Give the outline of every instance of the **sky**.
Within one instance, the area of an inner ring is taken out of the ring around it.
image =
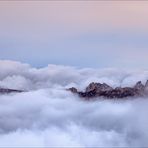
[[[140,69],[142,68],[147,69],[148,49],[148,1],[81,1],[6,1],[0,1],[0,60],[13,60],[28,63],[36,67],[43,67],[49,64],[65,65],[77,67],[104,68],[109,67],[136,68]]]

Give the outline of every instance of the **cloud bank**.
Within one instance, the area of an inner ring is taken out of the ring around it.
[[[12,146],[26,146],[24,147],[37,146],[45,147],[54,146],[77,146],[81,147],[104,146],[125,146],[129,147],[138,146],[148,146],[147,138],[148,140],[148,121],[147,117],[148,111],[148,102],[147,98],[138,98],[134,100],[130,99],[125,101],[105,100],[100,99],[90,102],[84,101],[64,89],[73,86],[77,87],[82,90],[84,89],[86,85],[93,81],[98,82],[105,82],[113,87],[120,86],[133,86],[139,79],[144,83],[148,78],[148,71],[134,71],[114,69],[103,69],[99,70],[95,69],[80,69],[73,67],[52,65],[48,65],[47,67],[39,69],[31,67],[30,65],[12,61],[0,61],[0,87],[26,90],[27,92],[18,94],[0,95],[0,147]]]

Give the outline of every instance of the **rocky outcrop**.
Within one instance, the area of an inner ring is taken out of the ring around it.
[[[145,88],[148,88],[148,79],[145,84]]]
[[[111,87],[105,83],[101,84],[102,83],[95,83],[93,82],[89,84],[86,88],[85,92],[89,92],[93,90],[99,91],[97,92],[99,93],[101,91],[107,91],[112,89],[112,87]]]
[[[20,90],[10,89],[4,88],[0,88],[0,94],[4,94],[15,93],[20,93],[24,91]]]
[[[73,93],[78,93],[77,89],[73,87],[68,89],[66,89],[72,92]]]
[[[95,83],[93,82],[89,84],[86,88],[84,92],[80,91],[79,91],[75,88],[73,87],[66,90],[68,90],[72,92],[73,93],[77,94],[81,97],[85,98],[86,99],[90,99],[92,98],[101,96],[107,98],[117,98],[134,97],[143,96],[148,95],[148,81],[147,81],[144,86],[141,81],[138,81],[135,85],[134,87],[119,87],[113,88],[105,83],[101,84],[102,83]]]

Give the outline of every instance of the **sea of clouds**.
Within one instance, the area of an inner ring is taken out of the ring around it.
[[[0,88],[6,88],[23,90],[26,92],[14,94],[0,95],[0,147],[22,147],[47,147],[59,146],[68,147],[106,147],[110,146],[135,147],[133,146],[142,147],[148,147],[148,98],[141,98],[122,100],[106,100],[99,98],[93,101],[85,101],[70,92],[65,89],[73,86],[78,88],[80,90],[84,90],[87,85],[91,82],[105,82],[113,87],[122,86],[133,86],[140,79],[144,84],[148,78],[148,70],[125,70],[109,68],[111,69],[89,69],[91,68],[82,69],[65,66],[49,65],[44,68],[34,68],[27,64],[11,61],[0,61]]]

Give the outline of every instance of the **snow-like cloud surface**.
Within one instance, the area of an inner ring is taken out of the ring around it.
[[[11,61],[0,61],[0,87],[28,90],[24,93],[5,95],[0,95],[0,146],[46,146],[77,146],[81,147],[94,146],[148,146],[148,121],[147,117],[148,111],[148,102],[147,98],[138,98],[134,100],[129,99],[125,101],[105,100],[100,99],[90,102],[84,101],[64,89],[70,87],[75,86],[82,90],[84,89],[86,85],[93,81],[100,82],[105,82],[114,87],[121,85],[122,86],[133,86],[138,80],[142,80],[143,84],[148,78],[148,71],[130,71],[115,69],[104,69],[100,70],[92,69],[79,69],[72,67],[59,66],[53,65],[40,69],[33,68],[29,65]]]

